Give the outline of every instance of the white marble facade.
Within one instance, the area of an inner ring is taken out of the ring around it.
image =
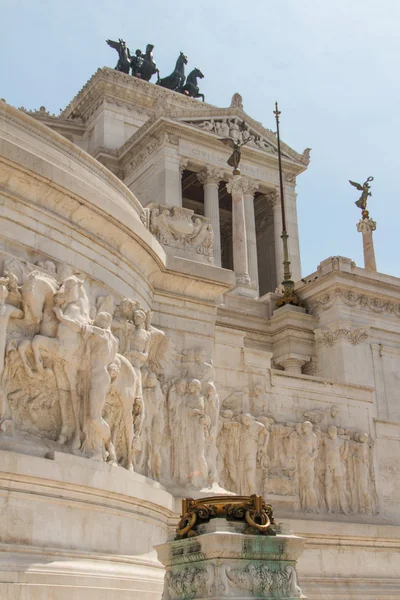
[[[316,272],[300,281],[295,179],[307,166],[308,157],[283,146],[291,252],[297,291],[305,307],[275,309],[274,281],[280,281],[279,202],[275,136],[236,106],[221,110],[104,68],[93,77],[58,119],[42,111],[29,115],[0,102],[0,407],[1,597],[51,600],[59,574],[57,598],[126,600],[136,593],[159,599],[164,575],[152,547],[164,542],[179,513],[178,498],[224,489],[241,494],[262,493],[272,505],[277,519],[310,541],[298,565],[303,590],[309,598],[332,597],[355,598],[400,597],[400,581],[395,567],[400,547],[400,399],[397,373],[400,359],[400,280],[356,267],[351,260],[337,256],[321,262]],[[244,153],[240,186],[231,186],[226,150],[217,140],[225,132],[231,136],[252,136],[252,143]],[[224,181],[232,192],[233,270],[220,267],[224,228],[218,229],[227,209],[215,210]],[[185,169],[204,190],[204,214],[185,206],[181,175]],[[270,248],[265,267],[271,270],[268,292],[258,298],[261,249]]]

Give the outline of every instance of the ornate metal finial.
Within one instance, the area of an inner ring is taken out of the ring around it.
[[[273,111],[276,119],[277,124],[279,124],[279,116],[281,113],[282,112],[278,110],[278,103],[276,100],[275,105],[275,111]]]
[[[271,526],[274,524],[273,511],[271,506],[265,503],[261,496],[255,494],[250,496],[219,496],[203,498],[198,500],[187,498],[182,500],[182,513],[181,518],[176,530],[177,534],[175,539],[181,539],[198,535],[197,526],[203,523],[207,523],[214,518],[224,518],[229,521],[239,521],[247,523],[248,527],[247,533],[266,535],[277,535]]]
[[[283,289],[283,295],[277,300],[276,304],[277,308],[286,305],[292,305],[299,306],[300,303],[294,289],[294,284],[292,277],[289,254],[288,247],[288,241],[289,235],[286,226],[286,220],[284,196],[283,176],[281,155],[279,121],[279,116],[281,113],[278,108],[278,103],[276,100],[274,114],[276,119],[277,135],[278,157],[279,178],[280,186],[282,225],[282,232],[281,236],[283,247],[283,280],[281,284]]]
[[[369,176],[366,181],[362,185],[356,182],[349,180],[350,184],[355,187],[362,192],[362,193],[358,201],[355,202],[356,206],[362,209],[362,219],[369,219],[369,212],[367,209],[367,201],[369,196],[372,196],[372,193],[370,191],[370,187],[369,182],[371,182],[375,179],[371,176]]]

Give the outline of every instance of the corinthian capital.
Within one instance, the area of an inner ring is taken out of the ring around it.
[[[247,195],[253,195],[257,191],[259,187],[259,183],[251,180],[249,179],[244,179],[243,184],[243,193]]]
[[[280,205],[280,193],[278,188],[274,189],[276,190],[272,190],[266,193],[265,196],[267,200],[273,207],[279,205]]]
[[[373,219],[369,218],[365,219],[360,219],[360,220],[357,224],[357,228],[358,232],[365,233],[371,232],[376,230],[376,223]]]
[[[241,194],[245,193],[247,183],[246,179],[239,175],[234,175],[227,184],[226,186],[228,193],[232,195],[237,194]]]
[[[221,180],[222,180],[224,175],[222,170],[215,168],[211,167],[207,167],[196,175],[198,179],[202,185],[210,184],[214,184],[218,185]]]

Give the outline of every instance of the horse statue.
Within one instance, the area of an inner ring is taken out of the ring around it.
[[[58,444],[65,444],[71,436],[69,420],[69,406],[71,406],[74,420],[72,448],[77,449],[81,447],[81,441],[85,436],[81,423],[88,424],[88,419],[82,418],[82,412],[85,408],[82,396],[78,391],[84,381],[80,381],[79,372],[90,380],[92,376],[86,353],[85,333],[90,327],[92,322],[89,316],[89,301],[83,286],[83,280],[75,276],[67,277],[60,286],[53,277],[33,270],[23,282],[21,289],[25,317],[35,324],[37,333],[32,340],[24,339],[19,343],[18,352],[27,375],[33,378],[44,372],[42,353],[47,355],[53,371],[58,389],[61,418],[61,430],[57,440]],[[108,367],[110,379],[106,382],[107,404],[112,404],[116,415],[115,421],[110,423],[105,422],[97,415],[96,423],[108,455],[108,461],[116,463],[117,459],[111,435],[119,440],[118,451],[118,461],[124,464],[125,468],[133,471],[134,453],[133,449],[134,439],[139,438],[144,416],[144,408],[140,398],[138,377],[129,361],[122,355],[116,353]],[[33,355],[35,370],[31,367],[26,354],[29,349]],[[62,317],[55,316],[61,307]]]
[[[131,64],[131,55],[129,49],[126,45],[125,41],[121,39],[117,42],[110,39],[106,40],[107,44],[118,52],[119,58],[115,70],[128,74],[130,70]]]
[[[142,54],[143,60],[140,70],[140,78],[146,81],[150,81],[151,77],[155,74],[159,75],[159,71],[154,61],[152,52],[155,46],[149,43],[146,47],[146,52],[144,56]]]
[[[181,87],[180,92],[190,97],[195,98],[200,98],[201,96],[203,103],[205,100],[205,95],[199,92],[199,88],[197,84],[197,78],[204,78],[203,74],[198,68],[194,68],[189,74],[186,81],[186,84]]]
[[[175,68],[172,74],[164,78],[162,78],[157,81],[157,85],[159,85],[165,88],[175,91],[179,91],[183,86],[185,82],[185,66],[188,62],[187,58],[182,51],[180,54],[176,62]]]

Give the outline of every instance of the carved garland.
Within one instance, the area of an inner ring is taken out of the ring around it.
[[[319,313],[327,310],[332,307],[335,302],[340,299],[348,306],[354,307],[359,306],[364,309],[368,309],[375,313],[381,314],[385,313],[400,317],[400,303],[396,303],[385,299],[374,297],[344,289],[337,288],[332,292],[328,293],[316,300],[309,302],[307,307],[310,313],[318,315]]]

